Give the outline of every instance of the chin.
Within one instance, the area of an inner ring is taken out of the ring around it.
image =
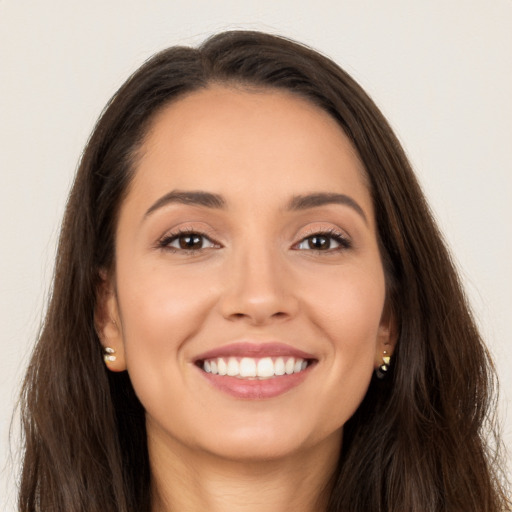
[[[278,419],[273,426],[268,423],[246,425],[228,429],[219,429],[211,439],[204,440],[203,449],[212,455],[233,461],[258,462],[285,459],[298,455],[302,455],[310,449],[327,441],[338,449],[341,442],[342,428],[330,433],[321,431],[307,431],[303,422],[295,421],[293,425]]]
[[[216,437],[217,441],[214,446],[211,446],[209,452],[217,457],[233,461],[258,462],[285,459],[301,452],[305,449],[304,440],[292,438],[270,432],[254,434],[249,431],[241,433],[238,433],[226,440],[223,436]]]

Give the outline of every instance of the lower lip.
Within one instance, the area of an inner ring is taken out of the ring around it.
[[[266,399],[276,397],[285,393],[301,384],[306,379],[310,372],[312,365],[309,365],[306,369],[300,372],[288,375],[278,376],[267,379],[260,380],[256,379],[243,379],[235,377],[224,376],[208,373],[199,368],[198,369],[205,378],[217,389],[238,399],[257,400]]]

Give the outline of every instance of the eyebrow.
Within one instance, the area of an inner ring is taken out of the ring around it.
[[[201,191],[185,191],[173,190],[160,198],[146,211],[145,216],[146,217],[156,210],[170,204],[175,203],[200,206],[211,208],[221,209],[226,206],[226,202],[220,195]]]
[[[352,198],[344,194],[332,193],[313,193],[311,194],[296,196],[292,198],[288,205],[288,209],[293,211],[302,210],[333,204],[338,204],[347,206],[353,209],[362,217],[366,224],[369,222],[362,207]]]
[[[207,208],[222,209],[226,207],[226,201],[221,195],[203,191],[187,191],[173,190],[160,198],[147,210],[144,217],[146,217],[156,210],[173,203],[207,207]],[[292,211],[298,211],[333,204],[338,204],[348,206],[358,213],[367,224],[368,220],[362,207],[352,198],[344,194],[332,193],[324,193],[318,192],[305,195],[294,196],[289,202],[286,209]]]

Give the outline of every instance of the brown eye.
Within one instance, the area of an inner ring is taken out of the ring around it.
[[[219,247],[205,235],[193,232],[182,232],[173,235],[167,236],[158,243],[161,248],[166,248],[175,251],[200,251],[204,249]]]
[[[310,250],[324,252],[347,249],[351,248],[351,242],[342,235],[337,233],[318,233],[309,236],[301,240],[295,247],[296,250]]]
[[[331,248],[331,238],[326,236],[320,235],[315,235],[307,239],[308,247],[315,250],[326,250]]]
[[[182,234],[177,238],[178,244],[181,249],[190,250],[197,250],[202,248],[203,246],[204,237],[194,233],[189,234]]]

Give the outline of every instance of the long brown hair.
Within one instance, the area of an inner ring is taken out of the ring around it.
[[[415,177],[400,144],[375,104],[353,79],[329,59],[308,48],[283,38],[256,32],[235,31],[215,35],[198,48],[172,47],[151,58],[114,95],[100,118],[85,149],[68,202],[59,243],[52,294],[47,313],[25,380],[21,400],[25,452],[19,492],[19,511],[149,512],[150,508],[150,474],[143,409],[134,392],[127,373],[114,374],[105,370],[93,319],[99,269],[115,266],[114,237],[118,211],[136,167],[138,150],[154,115],[172,100],[216,82],[240,86],[285,89],[311,101],[335,118],[352,142],[364,164],[375,209],[379,242],[386,275],[388,300],[398,321],[399,336],[393,364],[386,380],[373,380],[361,405],[344,427],[344,438],[330,498],[329,511],[359,512],[502,511],[510,506],[500,479],[495,449],[489,449],[487,431],[492,418],[495,381],[491,362],[471,315],[456,272]]]

